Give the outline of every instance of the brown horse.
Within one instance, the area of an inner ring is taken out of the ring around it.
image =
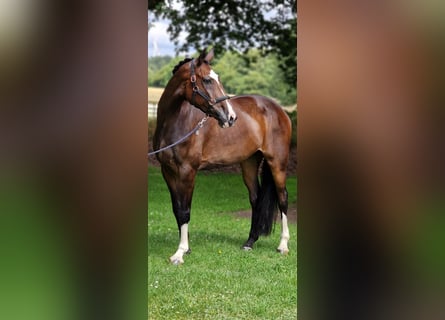
[[[180,237],[179,247],[170,260],[173,264],[183,263],[183,255],[190,252],[188,240],[188,226],[190,219],[190,209],[197,171],[207,165],[240,163],[244,182],[249,192],[249,198],[252,208],[251,228],[248,239],[241,248],[251,250],[255,241],[262,235],[270,234],[277,206],[281,213],[282,225],[281,240],[277,250],[283,254],[288,254],[289,232],[287,222],[287,210],[288,206],[286,184],[286,171],[291,133],[291,123],[289,118],[280,106],[270,98],[257,95],[246,95],[229,98],[225,93],[216,73],[212,70],[209,64],[213,57],[213,49],[208,53],[204,52],[196,59],[185,59],[174,68],[173,75],[161,97],[158,106],[157,123],[153,145],[155,150],[168,146],[187,134],[201,121],[207,121],[198,131],[182,143],[157,154],[162,169],[162,173],[170,191],[173,210],[177,221]],[[262,162],[261,183],[257,177]]]

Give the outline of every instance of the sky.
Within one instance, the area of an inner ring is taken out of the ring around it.
[[[149,29],[148,36],[148,57],[154,56],[165,55],[176,56],[174,43],[170,39],[167,31],[170,21],[165,19],[161,19],[155,20],[154,15],[148,12],[148,21],[154,25]],[[185,41],[187,34],[183,32],[180,35],[180,43],[186,42]],[[276,10],[271,10],[270,12],[264,13],[266,17],[272,16],[276,14]],[[173,6],[183,6],[179,1],[173,1]],[[184,56],[188,53],[182,53],[180,55]],[[191,52],[188,54],[192,54]]]
[[[173,56],[175,55],[174,45],[172,41],[170,41],[169,36],[167,32],[168,24],[168,20],[162,20],[155,22],[153,22],[153,26],[149,29],[148,36],[148,56],[168,55]]]
[[[153,26],[149,29],[148,36],[148,57],[154,56],[165,55],[176,56],[174,43],[170,39],[167,31],[170,21],[165,19],[160,19],[155,21],[152,15],[148,14],[149,23],[150,21]],[[180,33],[180,43],[184,42],[186,38],[186,33]],[[183,52],[182,55],[186,55]]]

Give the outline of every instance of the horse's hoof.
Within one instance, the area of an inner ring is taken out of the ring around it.
[[[277,248],[277,252],[278,252],[283,255],[288,255],[289,251],[286,247],[286,249]]]
[[[172,263],[170,264],[175,265],[180,265],[184,263],[184,261],[179,259],[174,259],[169,261]]]
[[[252,247],[248,246],[242,246],[241,249],[245,251],[251,251],[252,249]]]
[[[175,256],[171,256],[173,257],[169,257],[171,258],[169,259],[171,264],[176,265],[180,265],[184,263],[184,261],[182,257]]]

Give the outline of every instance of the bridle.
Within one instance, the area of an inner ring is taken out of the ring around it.
[[[230,99],[230,96],[223,96],[216,99],[210,98],[204,91],[200,90],[196,82],[195,68],[194,63],[194,58],[191,62],[190,69],[191,76],[190,78],[192,86],[193,91],[192,95],[191,104],[195,105],[195,98],[196,94],[200,95],[204,100],[205,98],[211,109],[216,104],[228,99]],[[171,148],[183,142],[194,133],[198,132],[199,129],[203,127],[204,124],[207,120],[209,116],[207,113],[204,118],[199,121],[195,128],[177,141],[169,145],[152,152],[149,152],[148,155],[149,156],[156,154]]]
[[[209,105],[211,107],[216,104],[228,99],[230,99],[230,96],[222,96],[218,98],[214,99],[208,96],[204,91],[200,90],[196,82],[194,59],[192,59],[190,63],[190,75],[191,73],[190,79],[192,86],[193,94],[192,92],[191,104],[196,106],[195,103],[195,98],[196,94],[200,95]]]

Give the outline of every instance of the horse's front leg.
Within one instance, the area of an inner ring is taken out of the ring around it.
[[[196,173],[196,170],[191,169],[185,170],[183,169],[179,172],[174,172],[166,170],[163,170],[163,174],[170,191],[173,210],[178,227],[180,240],[177,251],[170,257],[170,263],[177,265],[184,263],[183,256],[191,252],[189,244],[189,230],[188,230],[190,219],[190,211]]]
[[[177,250],[170,258],[170,262],[175,265],[183,264],[184,263],[183,256],[186,254],[192,253],[189,246],[188,233],[188,222],[183,224],[179,227],[180,242]]]

